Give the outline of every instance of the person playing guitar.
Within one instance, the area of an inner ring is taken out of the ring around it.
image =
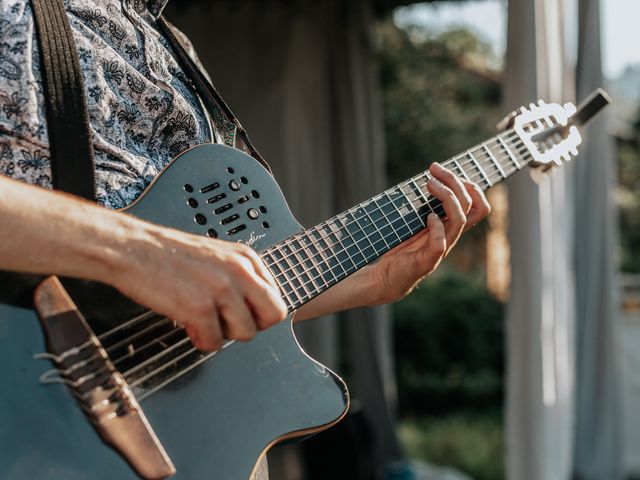
[[[194,345],[203,352],[219,350],[225,340],[247,341],[285,318],[287,310],[278,285],[258,254],[251,248],[240,243],[199,236],[160,226],[117,211],[133,202],[175,156],[193,146],[210,142],[237,146],[236,127],[206,112],[158,26],[159,16],[167,0],[70,0],[65,3],[82,70],[94,152],[97,205],[74,196],[51,190],[52,185],[40,63],[38,59],[31,2],[27,0],[0,0],[0,95],[2,107],[0,113],[0,270],[86,279],[111,285],[124,295],[183,326]],[[434,270],[455,245],[462,232],[482,220],[491,210],[481,188],[472,182],[460,179],[446,168],[432,164],[428,192],[442,202],[445,213],[443,221],[435,214],[428,215],[427,228],[298,309],[296,321],[352,308],[393,302],[407,295],[418,282]]]

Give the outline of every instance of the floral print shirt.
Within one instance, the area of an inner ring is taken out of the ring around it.
[[[225,124],[221,116],[214,113],[213,125],[173,55],[170,46],[156,28],[156,21],[167,0],[64,0],[83,72],[95,157],[96,192],[98,203],[109,208],[122,208],[132,202],[171,159],[188,147],[222,138],[232,144],[235,132],[233,125]],[[30,0],[0,0],[0,174],[51,189],[49,149],[38,48]]]

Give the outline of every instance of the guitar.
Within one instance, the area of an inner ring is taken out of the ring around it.
[[[338,376],[306,355],[298,344],[292,330],[292,315],[298,307],[425,228],[426,216],[431,212],[444,216],[442,204],[426,192],[427,170],[311,228],[303,229],[291,214],[279,188],[269,173],[251,157],[227,146],[209,144],[191,148],[170,163],[134,204],[123,210],[146,220],[197,234],[244,243],[254,248],[274,275],[291,314],[283,322],[263,332],[250,342],[227,342],[218,352],[204,353],[194,348],[183,330],[168,319],[135,304],[108,286],[90,282],[50,277],[35,291],[36,312],[0,306],[0,370],[4,384],[0,398],[0,479],[113,479],[170,477],[245,480],[251,476],[257,461],[274,443],[324,430],[343,418],[350,404],[347,388]],[[604,91],[595,92],[578,111],[572,104],[533,104],[511,115],[505,131],[443,163],[455,173],[487,189],[528,166],[545,169],[574,157],[581,140],[579,128],[608,102]]]

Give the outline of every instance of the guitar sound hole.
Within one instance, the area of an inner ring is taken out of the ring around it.
[[[224,225],[225,225],[234,221],[241,217],[237,214],[234,214],[221,220],[221,224]]]
[[[198,201],[194,198],[189,198],[187,201],[188,205],[192,208],[197,208],[198,206]]]
[[[206,216],[200,213],[197,213],[194,218],[197,224],[198,223],[200,225],[205,225],[207,222]]]
[[[212,191],[220,186],[219,183],[215,182],[200,189],[200,193],[207,193]]]
[[[267,211],[266,207],[262,206],[259,207],[260,212],[264,214],[265,213],[267,213]]]
[[[188,193],[192,193],[194,190],[193,186],[189,184],[185,184],[183,187],[186,192]]]
[[[260,195],[258,191],[254,190],[252,190],[251,193],[252,196],[257,199],[258,197],[259,199]]]
[[[265,222],[262,223],[262,226],[266,229],[270,228],[270,224],[269,223],[265,221]]]
[[[246,229],[246,225],[242,224],[235,227],[228,231],[227,230],[227,235],[231,236],[241,231]]]
[[[235,172],[233,168],[231,167],[227,167],[227,171],[229,174],[233,174]]]
[[[233,205],[230,203],[228,203],[214,210],[214,213],[218,215],[232,208]]]
[[[218,238],[218,234],[215,229],[210,229],[207,231],[207,235],[212,238]]]
[[[243,184],[247,184],[248,183],[248,179],[246,177],[242,176],[240,179],[240,180]]]
[[[225,193],[220,193],[222,194],[217,195],[206,200],[207,203],[210,204],[215,203],[227,197]]]
[[[242,204],[243,203],[247,202],[249,199],[249,197],[245,195],[243,195],[238,199],[238,203]]]

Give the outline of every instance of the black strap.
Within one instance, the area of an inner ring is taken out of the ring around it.
[[[53,186],[57,189],[95,201],[94,156],[83,78],[79,62],[78,54],[66,12],[64,8],[63,0],[32,0],[44,89]]]
[[[77,52],[65,9],[62,0],[32,0],[33,11],[41,66],[50,154],[52,181],[54,188],[95,201],[94,164],[94,154],[89,125],[88,111],[84,91],[84,85]],[[5,271],[0,271],[0,302],[22,307],[31,308],[34,289],[44,277]]]
[[[164,17],[159,17],[158,22],[159,28],[171,45],[178,61],[192,83],[193,87],[196,91],[204,103],[212,118],[215,118],[215,112],[218,111],[225,117],[227,121],[233,123],[236,127],[236,140],[235,147],[248,153],[256,160],[260,163],[271,173],[270,166],[253,145],[247,133],[242,126],[229,107],[211,83],[206,77],[187,52],[184,46],[176,36],[171,26]]]

